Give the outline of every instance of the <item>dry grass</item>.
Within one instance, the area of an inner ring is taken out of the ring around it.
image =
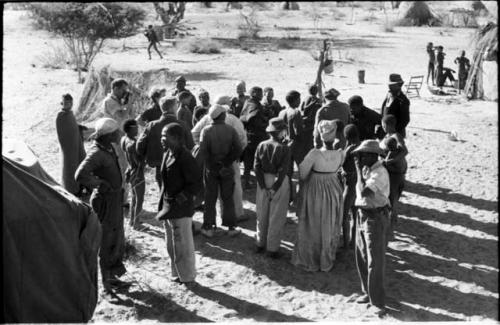
[[[382,31],[388,33],[395,32],[394,26],[395,28],[395,23],[393,21],[387,20],[386,20],[382,26]]]
[[[262,26],[259,24],[258,20],[257,11],[254,7],[248,12],[246,13],[240,10],[240,14],[241,22],[238,26],[239,31],[237,37],[238,39],[245,38],[258,38],[259,34],[262,30]]]
[[[221,53],[221,47],[222,47],[221,43],[209,38],[192,38],[181,43],[180,47],[183,51],[191,53],[202,54],[216,54]]]
[[[70,68],[74,61],[71,55],[67,49],[64,45],[49,44],[46,50],[37,55],[35,59],[36,63],[43,68],[54,69],[65,69]]]

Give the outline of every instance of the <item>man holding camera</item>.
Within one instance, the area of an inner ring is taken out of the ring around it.
[[[101,109],[105,117],[113,119],[121,126],[125,120],[132,118],[130,111],[126,106],[128,102],[130,94],[128,83],[125,79],[119,78],[113,80],[111,84],[111,91],[103,101]],[[128,187],[125,181],[125,171],[127,167],[127,162],[125,154],[118,143],[111,143],[118,157],[118,161],[121,169],[123,183],[122,186],[124,189],[124,206],[130,206],[127,201],[128,193]],[[121,138],[124,134],[120,127],[119,136]]]

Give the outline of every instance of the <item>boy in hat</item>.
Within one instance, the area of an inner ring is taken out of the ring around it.
[[[383,152],[377,140],[364,140],[353,152],[360,155],[354,158],[357,176],[355,205],[357,209],[357,228],[355,257],[363,294],[356,302],[361,303],[370,303],[373,310],[379,316],[385,315],[385,268],[386,236],[389,223],[389,197],[390,189],[389,176],[386,169],[378,158]]]
[[[56,126],[57,136],[61,147],[62,161],[62,185],[67,191],[77,196],[81,196],[84,188],[74,180],[74,174],[77,168],[86,155],[83,141],[82,132],[86,127],[78,125],[75,117],[72,111],[73,99],[70,94],[64,94],[62,97],[61,108],[56,119]]]
[[[264,99],[262,103],[264,111],[266,115],[269,120],[272,118],[277,117],[280,112],[283,108],[278,101],[273,99],[274,97],[274,92],[273,88],[269,87],[265,87],[264,90]]]
[[[184,140],[184,128],[179,124],[174,122],[166,125],[162,130],[161,137],[161,143],[164,153],[161,167],[162,187],[157,216],[157,220],[165,220],[165,227],[167,246],[167,250],[171,260],[172,281],[182,283],[194,282],[196,275],[194,245],[192,227],[192,218],[194,211],[193,196],[197,194],[202,181],[198,165],[185,145]]]
[[[267,251],[270,257],[277,258],[280,256],[279,251],[281,240],[281,235],[286,219],[290,193],[290,187],[287,174],[291,163],[291,153],[289,147],[283,143],[284,137],[286,133],[286,125],[282,119],[278,118],[273,118],[269,122],[266,132],[270,135],[269,139],[262,142],[258,145],[255,155],[254,167],[257,180],[256,207],[257,221],[256,238],[257,252]]]
[[[349,106],[345,103],[338,101],[337,99],[340,94],[340,92],[333,88],[332,88],[325,92],[326,104],[321,108],[317,112],[315,120],[314,136],[315,146],[317,148],[322,148],[322,142],[317,127],[322,120],[331,120],[338,119],[342,121],[345,125],[350,123],[350,115]]]
[[[144,200],[145,188],[144,165],[144,158],[139,156],[136,150],[136,146],[138,131],[138,125],[137,121],[133,119],[128,119],[123,126],[123,131],[127,134],[121,138],[121,148],[125,153],[128,163],[128,167],[125,173],[126,178],[126,182],[130,184],[132,196],[131,201],[130,218],[129,225],[135,229],[140,221],[139,216],[142,211],[142,208]]]
[[[226,113],[226,109],[221,105],[216,104],[211,107],[209,111],[209,115],[213,121],[210,125],[205,127],[201,132],[200,141],[200,154],[204,160],[205,206],[204,219],[201,232],[207,237],[213,237],[216,224],[216,205],[219,189],[223,203],[223,209],[222,214],[223,226],[228,226],[228,235],[235,236],[239,234],[242,230],[236,228],[236,219],[234,202],[233,197],[234,183],[234,174],[233,163],[240,157],[242,150],[236,130],[225,123]]]
[[[389,238],[392,238],[394,229],[397,222],[397,208],[396,206],[404,189],[405,175],[407,171],[407,162],[405,157],[408,153],[408,151],[403,138],[395,129],[396,125],[396,118],[392,115],[386,115],[382,120],[382,126],[386,134],[385,138],[381,141],[381,147],[385,152],[384,166],[385,166],[389,173],[390,185],[390,192],[389,199],[391,206],[391,220],[389,232]]]
[[[154,30],[152,25],[149,25],[148,28],[144,34],[147,37],[149,44],[147,49],[149,57],[149,60],[151,60],[151,47],[153,47],[160,57],[160,59],[164,59],[163,58],[157,47],[157,42],[159,45],[159,41],[155,31]]]
[[[402,86],[404,82],[399,74],[390,74],[388,83],[389,91],[382,105],[381,112],[382,119],[386,115],[394,115],[396,119],[396,131],[404,137],[406,136],[405,128],[409,124],[410,118],[410,114],[409,109],[410,105],[410,101],[402,91]]]
[[[239,81],[236,85],[236,90],[237,96],[232,98],[231,100],[230,109],[231,113],[239,118],[241,114],[241,112],[246,101],[250,98],[249,96],[245,94],[246,90],[246,85],[244,81]]]
[[[99,260],[102,276],[103,285],[106,292],[109,293],[115,288],[126,285],[123,281],[118,280],[126,271],[123,261],[123,257],[125,249],[125,242],[123,222],[123,212],[122,207],[123,199],[122,176],[115,151],[111,143],[119,143],[119,125],[115,120],[108,118],[100,118],[95,125],[94,142],[88,152],[87,156],[79,166],[75,173],[75,180],[88,188],[94,189],[90,201],[92,208],[96,213],[101,223],[102,231],[102,236],[99,254]]]

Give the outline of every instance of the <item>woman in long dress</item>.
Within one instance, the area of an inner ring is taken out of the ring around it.
[[[336,124],[332,121],[324,120],[319,123],[318,128],[324,146],[319,149],[314,148],[308,153],[299,167],[300,178],[304,181],[303,197],[299,209],[299,218],[296,242],[292,257],[292,263],[309,271],[320,271],[328,272],[333,268],[342,228],[343,208],[343,186],[339,179],[337,172],[342,165],[345,157],[344,150],[334,150],[333,145],[336,133]]]

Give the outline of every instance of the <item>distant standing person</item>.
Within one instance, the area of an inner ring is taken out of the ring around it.
[[[158,209],[157,219],[165,221],[164,225],[166,234],[167,250],[171,260],[171,266],[172,280],[181,283],[189,283],[195,281],[196,274],[194,244],[192,228],[192,218],[194,211],[193,196],[196,195],[201,185],[201,173],[194,158],[184,144],[184,129],[179,123],[169,123],[162,129],[161,144],[164,151],[161,167],[162,187]]]
[[[194,95],[191,92],[191,91],[186,88],[186,80],[184,76],[178,76],[175,80],[176,85],[176,89],[172,94],[172,96],[176,96],[178,100],[180,100],[179,96],[182,92],[186,92],[190,94],[190,98],[187,105],[192,114],[194,111],[194,109],[197,105],[196,99]]]
[[[433,44],[432,42],[429,42],[427,46],[426,50],[429,56],[428,68],[427,75],[427,85],[429,82],[429,76],[431,77],[432,85],[435,85],[435,64],[436,58],[434,49]]]
[[[326,104],[321,108],[317,111],[315,119],[314,139],[316,148],[322,148],[322,143],[321,138],[317,127],[322,120],[330,120],[338,119],[342,121],[346,126],[350,121],[350,116],[349,105],[343,102],[338,101],[337,99],[340,94],[340,92],[333,88],[332,88],[325,92]]]
[[[122,137],[120,144],[122,149],[125,153],[129,165],[125,173],[126,178],[126,182],[130,184],[132,196],[131,201],[130,218],[129,225],[135,229],[137,229],[140,222],[140,214],[142,213],[145,191],[145,185],[144,166],[145,168],[144,158],[139,156],[136,150],[136,146],[138,131],[138,124],[135,119],[126,120],[123,126],[123,130],[126,135]]]
[[[443,46],[438,46],[436,47],[437,51],[436,60],[435,75],[436,86],[441,87],[443,86],[445,81],[444,72],[444,60],[445,54],[443,51]]]
[[[245,94],[246,92],[246,83],[243,81],[239,81],[236,85],[236,90],[237,96],[236,96],[231,99],[231,103],[230,107],[231,113],[239,118],[241,114],[241,112],[246,101],[250,98],[249,96]]]
[[[383,153],[377,140],[365,140],[352,152],[360,154],[355,159],[357,178],[355,205],[357,209],[357,225],[355,258],[363,294],[356,303],[370,303],[371,307],[378,316],[385,314],[385,277],[386,253],[387,242],[386,237],[389,224],[389,196],[390,190],[389,175],[378,156]]]
[[[149,92],[149,97],[151,102],[149,106],[143,113],[139,115],[136,119],[141,126],[143,126],[148,123],[158,119],[161,117],[162,113],[159,103],[160,98],[166,95],[166,88],[155,87]]]
[[[72,111],[73,99],[70,94],[63,94],[61,104],[63,108],[59,112],[56,119],[56,127],[57,135],[61,149],[62,167],[62,185],[66,190],[76,196],[81,196],[83,189],[82,185],[75,181],[74,175],[76,170],[85,157],[86,156],[82,134],[82,128],[86,128],[77,124],[76,119]]]
[[[404,137],[406,137],[406,132],[405,130],[410,121],[410,113],[409,109],[410,105],[410,101],[402,91],[401,89],[404,82],[399,74],[390,74],[388,83],[389,91],[382,105],[381,112],[382,119],[386,115],[394,115],[396,119],[396,132],[400,133]]]
[[[157,47],[157,44],[159,44],[159,41],[155,31],[154,30],[152,25],[149,25],[148,28],[144,34],[147,37],[149,44],[147,49],[149,57],[149,60],[151,60],[151,48],[153,47],[160,57],[160,59],[164,59],[163,58]]]
[[[465,51],[461,51],[461,56],[456,58],[454,61],[455,64],[458,64],[458,72],[459,86],[459,90],[463,90],[465,87],[469,71],[471,66],[470,63],[469,59],[465,57]]]
[[[242,231],[236,228],[236,216],[233,196],[234,186],[234,174],[233,163],[240,157],[242,150],[236,130],[225,123],[226,114],[226,110],[222,105],[214,104],[209,111],[209,115],[213,121],[211,125],[207,126],[201,131],[200,142],[200,153],[204,160],[205,208],[202,228],[201,233],[207,237],[213,237],[216,224],[216,203],[219,191],[223,202],[222,221],[222,225],[228,227],[228,236],[236,236]]]
[[[263,93],[264,91],[264,99],[262,103],[264,111],[268,119],[269,120],[275,117],[277,117],[280,112],[283,108],[278,101],[274,99],[274,92],[273,88],[269,87],[265,87]]]
[[[125,285],[118,278],[127,272],[123,263],[125,245],[123,211],[122,207],[123,199],[122,176],[114,147],[110,144],[119,142],[119,124],[111,118],[103,118],[96,121],[95,125],[94,142],[89,150],[87,157],[81,163],[75,173],[75,180],[85,186],[94,190],[91,196],[90,203],[101,223],[102,229],[102,236],[99,254],[99,259],[104,289],[108,293],[113,289]]]
[[[257,179],[256,208],[257,221],[256,228],[256,244],[258,253],[266,251],[270,257],[275,258],[280,257],[279,249],[281,242],[281,238],[286,219],[288,208],[290,192],[290,184],[287,176],[291,158],[290,148],[283,142],[286,131],[286,124],[279,118],[272,118],[269,122],[266,132],[270,135],[269,139],[262,142],[258,145],[255,156],[254,167]]]

